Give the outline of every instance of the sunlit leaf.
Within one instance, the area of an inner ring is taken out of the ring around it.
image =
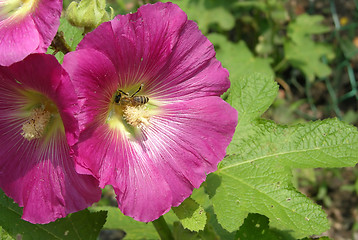
[[[227,40],[223,35],[217,34],[209,34],[208,37],[210,41],[214,44],[216,51],[218,60],[220,61],[225,68],[227,68],[230,74],[230,79],[232,83],[236,82],[240,78],[251,73],[261,73],[269,75],[274,76],[274,73],[270,65],[272,59],[266,58],[255,57],[243,41],[241,41],[238,43],[233,43]]]
[[[218,170],[213,174],[209,175],[207,185],[219,223],[229,231],[236,231],[248,213],[258,213],[270,218],[270,226],[284,231],[290,231],[294,237],[302,238],[314,234],[319,234],[328,229],[329,225],[325,214],[321,208],[297,190],[292,183],[292,169],[299,168],[335,167],[354,166],[358,160],[358,132],[356,128],[334,119],[287,126],[278,125],[270,121],[256,119],[267,108],[272,99],[275,89],[275,85],[263,87],[263,78],[254,80],[261,77],[253,75],[248,82],[257,84],[232,84],[232,92],[228,100],[239,111],[239,126],[236,131],[233,141],[229,147],[228,155],[219,165]],[[260,100],[259,95],[267,96],[267,102]],[[241,128],[240,125],[242,120],[246,120]],[[264,88],[269,94],[263,92],[259,94]],[[268,82],[274,82],[268,78]],[[257,109],[255,112],[250,109]],[[248,130],[250,134],[245,134]]]
[[[206,214],[203,207],[201,206],[195,201],[191,198],[187,198],[180,206],[173,208],[174,213],[176,214],[184,228],[188,229],[191,231],[198,231],[203,230],[206,224]]]

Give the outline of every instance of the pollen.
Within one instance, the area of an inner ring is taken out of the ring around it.
[[[123,116],[127,123],[135,127],[140,127],[144,125],[149,125],[149,122],[151,115],[149,111],[145,105],[142,105],[138,106],[126,106],[125,110],[124,108]]]
[[[44,134],[47,126],[50,120],[51,116],[50,112],[45,110],[42,108],[36,108],[34,109],[33,109],[29,118],[28,121],[25,122],[22,127],[22,131],[21,135],[26,139],[29,141],[34,140],[32,139],[37,139],[41,138]]]

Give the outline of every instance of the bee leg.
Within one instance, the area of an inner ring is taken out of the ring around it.
[[[129,94],[121,90],[116,90],[119,92],[127,96],[129,96]]]
[[[135,96],[142,88],[142,87],[145,85],[141,84],[136,92],[131,95],[131,97]]]

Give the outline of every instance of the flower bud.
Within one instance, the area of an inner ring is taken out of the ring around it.
[[[109,21],[112,16],[109,16],[105,9],[106,5],[106,0],[83,0],[78,3],[74,1],[68,6],[66,13],[66,17],[69,22],[73,25],[79,27],[83,27],[89,31],[95,28],[102,23],[106,21]],[[113,9],[111,9],[111,15],[113,15]]]

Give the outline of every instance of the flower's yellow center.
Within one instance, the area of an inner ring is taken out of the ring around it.
[[[64,132],[64,128],[62,120],[56,105],[48,98],[40,93],[30,90],[22,93],[25,98],[25,103],[21,111],[23,116],[26,120],[23,125],[21,135],[26,139],[30,141],[36,139],[42,139],[46,140],[54,134],[58,133],[58,131]]]
[[[145,105],[142,105],[138,106],[127,106],[125,107],[123,112],[123,116],[127,123],[135,127],[143,126],[144,125],[148,126],[151,117],[151,113],[150,112]]]
[[[12,22],[20,20],[27,15],[33,12],[34,11],[37,4],[38,0],[0,0],[0,21],[7,19],[11,20]]]
[[[34,108],[30,116],[28,121],[23,124],[22,129],[22,136],[26,139],[30,141],[30,140],[37,139],[43,137],[46,128],[50,120],[51,115],[50,112],[46,111],[45,109],[39,108]]]
[[[112,130],[113,129],[118,130],[123,133],[129,137],[134,137],[144,128],[148,127],[151,122],[151,118],[159,113],[159,104],[153,99],[147,96],[140,90],[136,95],[132,96],[135,91],[139,88],[134,86],[128,94],[129,95],[123,94],[128,92],[122,91],[121,96],[122,97],[118,97],[118,91],[113,94],[111,101],[109,105],[106,122]],[[135,96],[139,98],[134,99]]]

